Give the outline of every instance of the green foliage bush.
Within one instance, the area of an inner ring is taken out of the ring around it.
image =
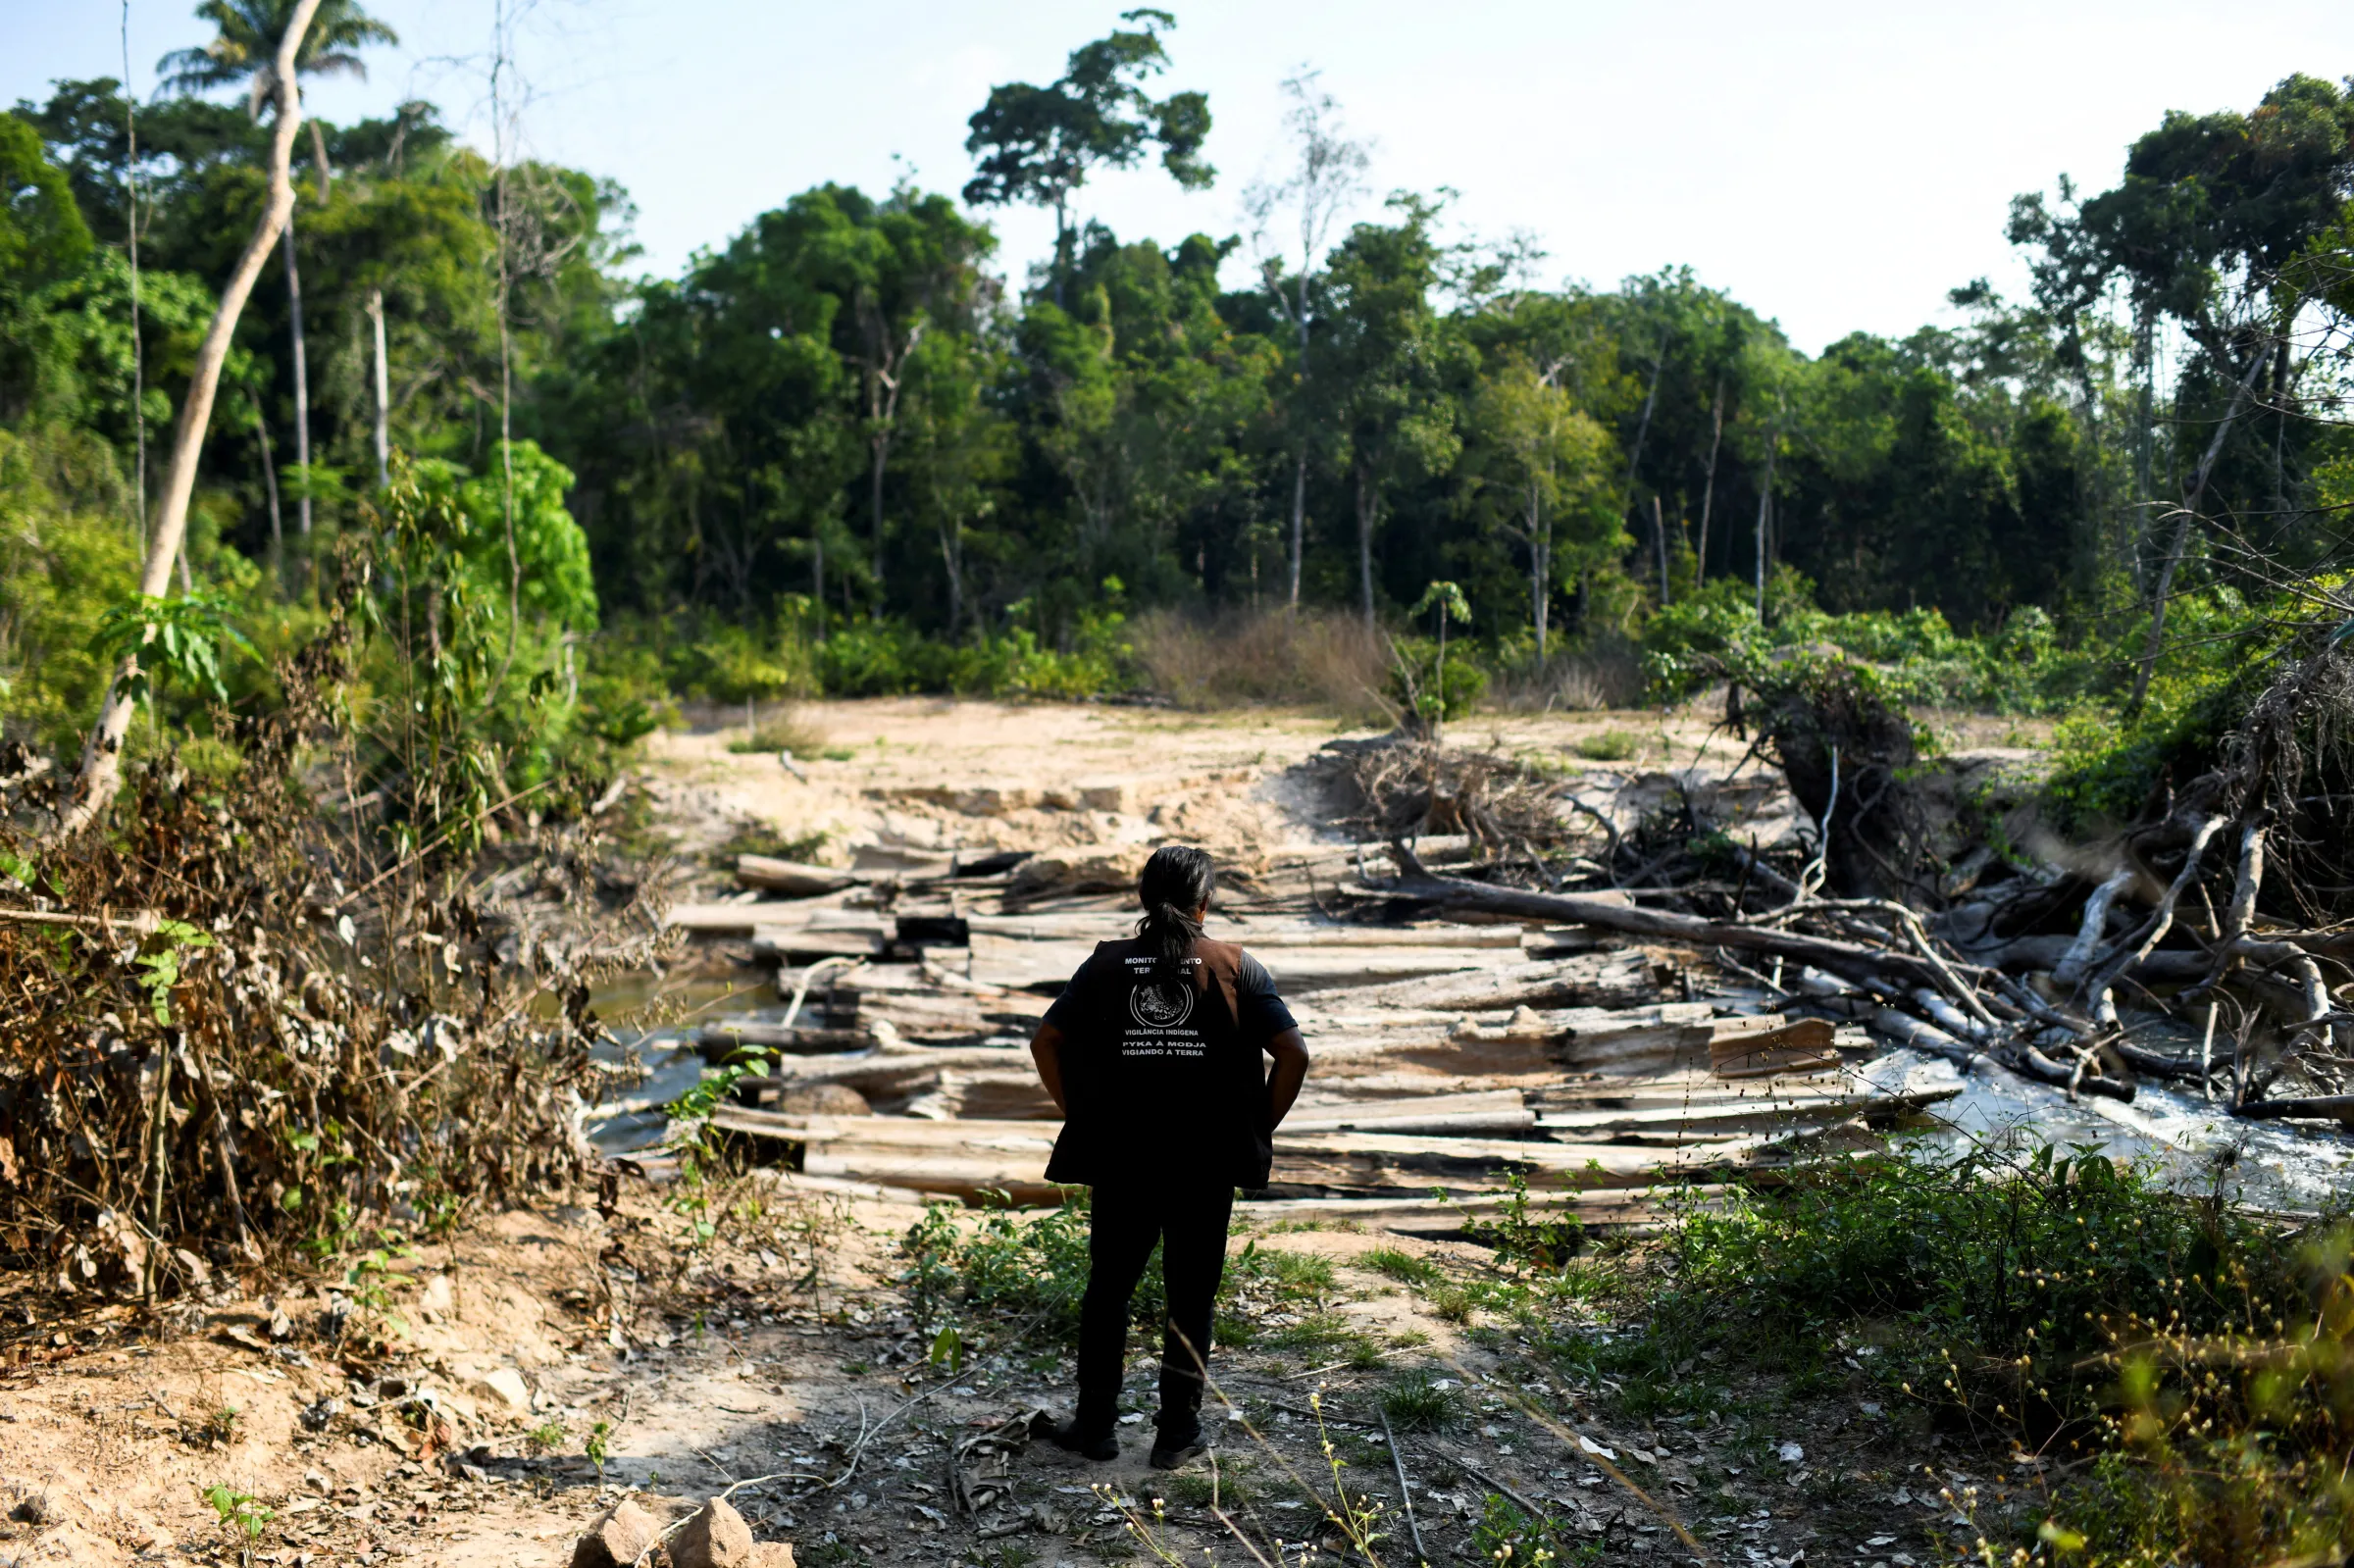
[[[1870,1377],[1938,1422],[2090,1466],[2059,1492],[2053,1517],[2093,1562],[2266,1560],[2330,1540],[2354,1518],[2354,1493],[2340,1480],[2354,1443],[2339,1416],[2354,1389],[2354,1363],[2344,1351],[2354,1315],[2347,1228],[2326,1222],[2293,1239],[2221,1201],[2178,1194],[2092,1151],[2041,1148],[2025,1158],[1981,1151],[1949,1160],[1868,1157],[1817,1169],[1781,1189],[1689,1210],[1670,1229],[1665,1269],[1641,1333],[1598,1352],[1588,1340],[1563,1340],[1561,1353],[1629,1374],[1629,1397],[1652,1402],[1702,1344],[1817,1380],[1837,1353],[1861,1345]],[[2018,1529],[2032,1548],[2038,1520],[1978,1519],[1990,1539]]]
[[[2226,584],[2178,596],[2169,612],[2167,651],[2157,667],[2140,713],[2124,718],[2107,705],[2080,703],[2059,726],[2053,741],[2059,764],[2046,790],[2061,831],[2080,835],[2104,832],[2136,816],[2166,774],[2187,779],[2211,764],[2223,739],[2285,664],[2313,647],[2318,629],[2250,603]],[[2126,622],[2116,641],[2121,666],[2139,654],[2147,638],[2147,615]],[[2319,593],[2344,589],[2354,575],[2338,574],[2321,578],[2313,585]]]
[[[1452,636],[1447,643],[1443,673],[1439,664],[1439,644],[1435,638],[1402,636],[1394,639],[1395,656],[1387,683],[1388,694],[1402,712],[1418,713],[1427,719],[1456,720],[1474,711],[1486,694],[1489,679],[1477,642]]]
[[[1655,693],[1665,699],[1683,698],[1730,672],[1757,680],[1775,665],[1806,657],[1846,659],[1875,666],[1884,688],[1900,703],[1948,705],[2001,713],[2056,712],[2088,690],[2097,666],[2089,656],[2061,647],[2051,616],[2035,605],[2016,609],[1998,632],[1980,637],[1956,633],[1937,609],[1829,614],[1815,607],[1813,585],[1796,570],[1782,566],[1768,582],[1766,624],[1759,622],[1753,586],[1722,578],[1652,615],[1641,639]]]
[[[61,755],[73,752],[95,714],[112,669],[92,644],[106,611],[134,597],[141,556],[112,453],[94,437],[55,427],[35,427],[18,434],[0,429],[0,733]]]
[[[1024,624],[1028,606],[1010,606],[1003,631],[974,632],[959,640],[940,639],[901,620],[835,621],[820,638],[807,601],[792,596],[759,628],[703,614],[624,617],[600,642],[600,658],[612,658],[632,672],[640,700],[651,703],[667,696],[734,703],[824,695],[848,698],[927,693],[1075,700],[1135,690],[1142,678],[1114,579],[1105,583],[1106,607],[1079,617],[1068,647],[1046,647],[1033,628]]]

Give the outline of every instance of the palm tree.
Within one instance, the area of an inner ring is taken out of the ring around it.
[[[241,83],[247,88],[249,114],[256,116],[277,91],[273,60],[294,7],[294,0],[201,0],[195,15],[217,26],[217,36],[205,46],[175,51],[158,62],[162,91],[191,95]],[[388,25],[367,15],[353,0],[324,0],[296,57],[297,76],[344,76],[365,80],[366,72],[355,50],[373,44],[398,45],[397,35]]]
[[[274,100],[278,87],[275,60],[297,0],[201,0],[195,15],[217,26],[216,37],[205,46],[173,51],[158,62],[162,91],[190,95],[243,83],[250,115],[258,118],[263,104]],[[294,59],[296,76],[341,76],[364,79],[367,73],[356,51],[370,44],[398,44],[394,29],[366,14],[354,0],[323,0]],[[306,543],[312,528],[306,353],[293,220],[290,214],[281,234],[288,289],[295,412],[295,457],[306,483],[298,496],[298,533]],[[310,123],[320,178],[319,200],[328,197],[329,166],[318,121]]]

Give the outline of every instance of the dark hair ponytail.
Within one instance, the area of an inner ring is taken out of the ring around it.
[[[1155,957],[1172,960],[1185,958],[1203,930],[1193,914],[1207,905],[1214,887],[1214,868],[1208,853],[1197,847],[1171,845],[1158,848],[1149,859],[1140,878],[1139,895],[1146,912],[1135,928]]]

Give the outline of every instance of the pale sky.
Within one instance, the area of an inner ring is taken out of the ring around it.
[[[1458,237],[1531,231],[1548,252],[1540,277],[1601,283],[1677,263],[1772,318],[1808,352],[1855,329],[1890,334],[1953,318],[1944,291],[1982,274],[2017,295],[2025,274],[2001,235],[2009,197],[2070,174],[2091,190],[2115,181],[2126,143],[2170,109],[2248,108],[2281,76],[2354,74],[2354,7],[2343,0],[2241,0],[2225,14],[2178,0],[1994,0],[1977,6],[1873,3],[1619,5],[1513,0],[1180,3],[1171,70],[1154,90],[1204,89],[1216,124],[1205,152],[1221,177],[1210,192],[1186,194],[1151,167],[1091,183],[1080,204],[1126,238],[1238,233],[1244,183],[1279,167],[1280,79],[1305,64],[1319,68],[1354,132],[1374,142],[1373,190],[1453,188]],[[667,275],[798,190],[828,179],[887,189],[902,158],[923,186],[954,192],[969,175],[965,121],[997,81],[1056,77],[1070,48],[1113,26],[1123,0],[1030,0],[1022,5],[876,0],[860,5],[707,0],[510,0],[529,150],[620,180],[636,199],[645,269]],[[332,121],[380,112],[406,95],[432,98],[469,138],[486,144],[493,7],[487,0],[370,0],[403,44],[371,54],[368,83],[317,83],[309,102]],[[121,75],[120,8],[106,0],[0,0],[0,102],[45,97],[50,78]],[[152,92],[158,56],[206,36],[187,0],[131,0],[129,23],[133,84]],[[1050,218],[1022,208],[991,214],[1010,278],[1049,247]]]

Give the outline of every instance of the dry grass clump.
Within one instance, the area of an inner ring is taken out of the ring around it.
[[[1295,704],[1314,707],[1354,721],[1379,722],[1395,716],[1381,695],[1389,671],[1390,653],[1382,638],[1356,617],[1326,612],[1233,612],[1210,620],[1167,610],[1142,617],[1134,628],[1134,647],[1155,691],[1184,707],[1210,708],[1255,704]]]
[[[745,725],[727,740],[727,750],[740,754],[771,754],[783,751],[799,758],[817,757],[829,747],[826,735],[812,725],[795,705],[789,701],[770,704],[765,710],[747,702],[745,709]]]
[[[1647,683],[1637,649],[1622,638],[1597,638],[1590,646],[1576,652],[1556,652],[1541,665],[1533,661],[1506,668],[1490,679],[1487,695],[1491,704],[1506,711],[1530,712],[1587,711],[1629,708],[1641,704]]]

